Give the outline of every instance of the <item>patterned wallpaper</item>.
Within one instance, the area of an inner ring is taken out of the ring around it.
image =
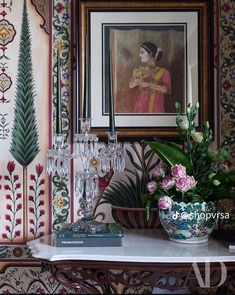
[[[219,68],[220,75],[219,94],[218,98],[219,102],[219,117],[216,119],[221,122],[220,128],[221,144],[229,147],[232,155],[231,161],[231,165],[235,166],[235,36],[235,5],[234,1],[230,1],[220,0],[219,3],[220,10],[219,11],[219,43],[220,45]]]
[[[52,142],[54,124],[57,89],[57,73],[58,69],[57,56],[58,49],[60,50],[62,115],[63,130],[67,133],[67,139],[69,143],[69,133],[70,120],[69,110],[71,101],[70,92],[71,69],[70,60],[70,22],[71,18],[70,7],[71,1],[15,0],[0,0],[0,7],[0,96],[0,168],[0,193],[2,208],[0,215],[0,293],[60,294],[73,293],[56,282],[49,272],[41,272],[40,264],[32,258],[29,249],[21,243],[50,233],[53,227],[70,217],[69,181],[65,180],[62,182],[55,178],[49,179],[46,173],[46,153]]]
[[[74,202],[78,201],[73,199],[72,180],[68,179],[48,178],[46,171],[46,152],[52,143],[52,136],[55,125],[55,112],[57,89],[57,73],[58,67],[57,58],[58,48],[60,53],[61,73],[62,125],[67,137],[67,145],[71,141],[69,130],[71,126],[72,101],[71,92],[71,50],[73,46],[71,38],[71,0],[0,0],[0,152],[0,196],[2,209],[0,213],[0,256],[1,260],[0,275],[0,293],[37,293],[64,294],[70,292],[57,283],[48,272],[41,273],[38,262],[33,260],[27,248],[22,244],[29,240],[46,234],[59,226],[64,221],[72,221],[74,216]],[[217,103],[217,119],[218,141],[223,145],[228,146],[232,153],[232,157],[228,162],[229,166],[235,166],[235,111],[235,72],[234,55],[235,41],[234,37],[235,21],[235,4],[233,0],[215,0],[216,21],[215,32],[215,65],[217,76],[217,91],[215,99]],[[35,148],[28,154],[17,148],[19,143],[27,145],[30,141]],[[24,75],[25,72],[29,73],[27,80]]]
[[[36,18],[38,23],[39,16],[30,1],[14,1],[2,0],[0,4],[0,41],[1,45],[0,68],[0,90],[1,94],[0,117],[0,146],[1,152],[0,156],[1,198],[2,209],[0,215],[0,227],[1,231],[0,240],[1,244],[17,243],[41,236],[49,231],[48,224],[44,221],[49,219],[49,205],[48,182],[45,173],[45,151],[48,146],[49,139],[48,135],[48,116],[49,112],[48,97],[48,37],[37,23],[32,24],[32,19]],[[41,42],[32,42],[36,35],[45,45],[41,46]]]

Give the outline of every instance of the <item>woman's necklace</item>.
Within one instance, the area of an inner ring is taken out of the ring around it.
[[[141,66],[140,69],[140,78],[142,79],[150,75],[152,70],[151,69],[149,66]]]

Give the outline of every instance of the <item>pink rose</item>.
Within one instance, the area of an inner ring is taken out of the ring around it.
[[[176,188],[178,191],[185,192],[195,187],[196,186],[196,182],[193,176],[188,176],[188,175],[185,177],[177,178],[176,181]]]
[[[148,182],[146,186],[148,191],[149,191],[150,194],[154,193],[156,191],[157,187],[157,183],[155,181],[151,181],[149,182]]]
[[[175,181],[173,177],[167,176],[165,176],[162,180],[161,187],[165,190],[167,190],[171,188],[175,185]]]
[[[186,168],[180,164],[177,164],[171,168],[171,172],[173,176],[173,177],[178,178],[180,178],[186,176]]]
[[[190,187],[191,189],[195,187],[197,183],[197,182],[194,178],[193,176],[187,176],[188,180],[190,183]]]
[[[153,172],[153,176],[156,177],[164,177],[166,172],[165,166],[161,161],[155,168]]]
[[[178,191],[185,192],[189,190],[190,186],[189,181],[188,183],[187,177],[180,177],[182,178],[177,178],[176,181],[176,188]]]
[[[158,204],[159,208],[163,210],[167,209],[171,209],[172,205],[172,201],[170,197],[166,196],[164,196],[160,198],[158,202]]]

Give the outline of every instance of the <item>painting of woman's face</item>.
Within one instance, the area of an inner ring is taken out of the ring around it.
[[[148,63],[149,61],[150,56],[149,54],[144,48],[140,47],[140,51],[139,56],[142,63]]]

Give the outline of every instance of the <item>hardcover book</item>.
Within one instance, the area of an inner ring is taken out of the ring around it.
[[[214,238],[222,243],[232,251],[235,251],[235,230],[215,230],[212,234]]]
[[[123,230],[121,225],[117,223],[106,223],[106,227],[105,231],[101,231],[93,233],[91,232],[81,232],[72,230],[71,226],[69,225],[66,226],[59,231],[58,231],[55,233],[57,238],[104,238],[119,238],[123,237]]]
[[[113,238],[111,237],[105,238],[107,237],[99,237],[93,238],[95,237],[89,238],[61,238],[55,237],[54,242],[54,246],[59,247],[117,247],[122,246],[122,237],[117,237]]]

